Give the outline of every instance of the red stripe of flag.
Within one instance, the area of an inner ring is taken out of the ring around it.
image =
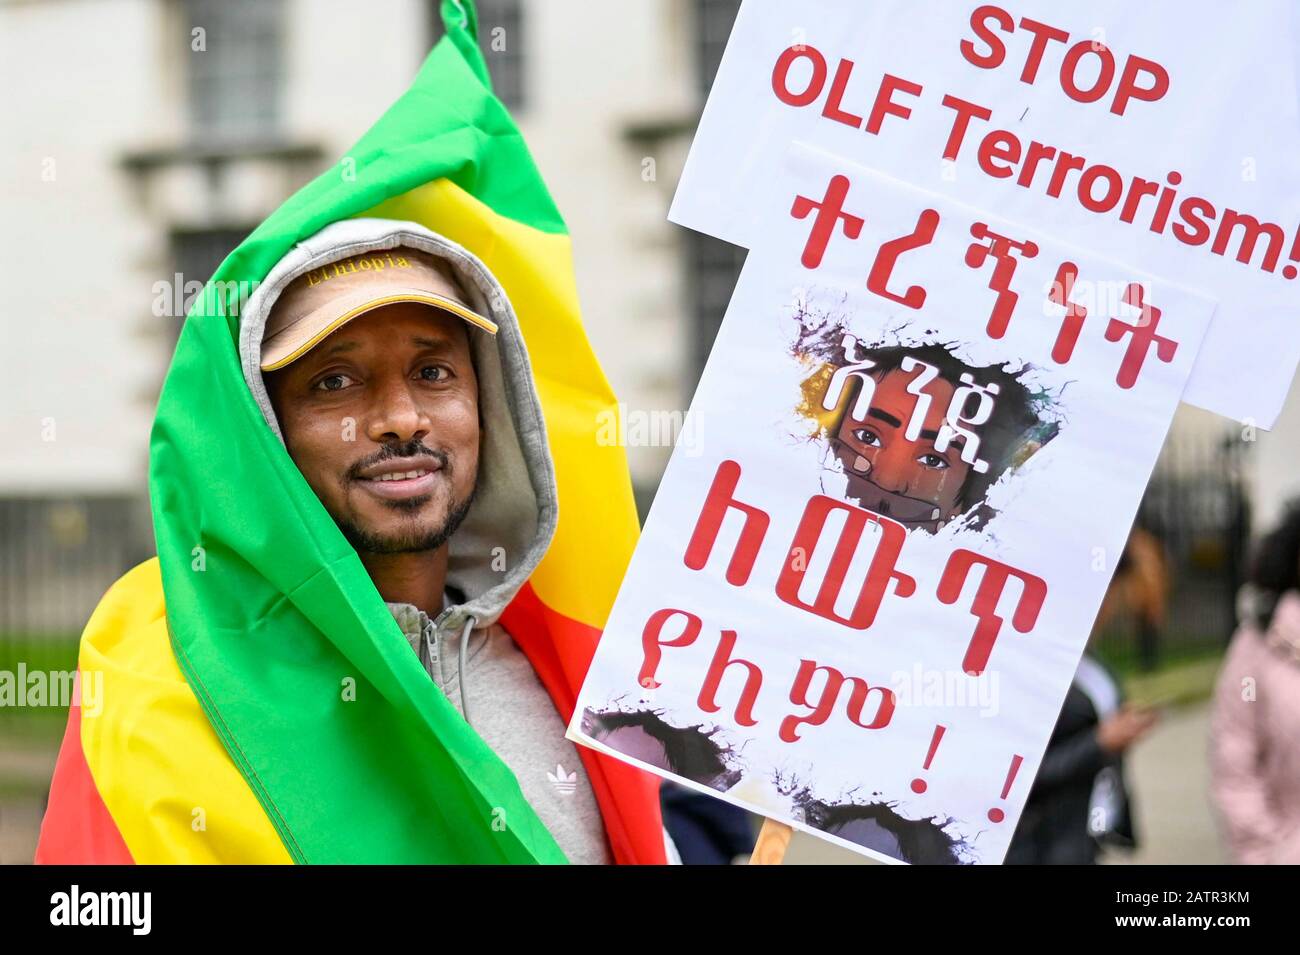
[[[566,723],[572,718],[578,691],[589,667],[601,631],[564,615],[543,604],[530,583],[521,588],[499,619],[529,660]],[[576,747],[589,776],[617,864],[664,864],[666,860],[657,777],[581,745]]]
[[[133,864],[133,859],[110,813],[96,787],[83,751],[81,741],[81,711],[79,703],[70,707],[67,726],[53,775],[50,798],[42,823],[35,859],[36,864]]]

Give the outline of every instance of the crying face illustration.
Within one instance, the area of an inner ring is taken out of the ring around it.
[[[1061,397],[1065,385],[1046,383],[1033,365],[1012,360],[983,365],[966,361],[961,343],[914,340],[889,344],[863,341],[836,316],[797,310],[798,331],[790,352],[809,371],[800,384],[795,412],[812,426],[809,437],[835,458],[833,465],[824,454],[820,466],[846,476],[844,498],[910,529],[934,534],[952,522],[960,530],[982,531],[998,511],[989,501],[990,491],[1006,476],[1015,473],[1058,434],[1067,419]]]
[[[939,441],[946,413],[955,391],[954,383],[938,377],[919,388],[914,383],[915,376],[896,367],[870,380],[874,386],[868,402],[848,401],[833,433],[834,451],[849,479],[847,494],[865,508],[909,527],[935,531],[962,511],[961,498],[972,466],[962,459],[963,439]]]

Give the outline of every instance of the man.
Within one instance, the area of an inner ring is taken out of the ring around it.
[[[484,487],[483,518],[473,532],[484,541],[495,535],[499,546],[523,545],[522,567],[536,563],[551,540],[553,501],[494,515],[498,491],[515,494],[526,476],[506,469],[550,474],[544,449],[511,448],[510,458],[491,452],[481,474],[480,451],[486,407],[495,451],[510,442],[511,404],[537,401],[526,363],[502,367],[493,339],[498,323],[471,309],[440,239],[413,223],[376,223],[360,252],[356,226],[337,230],[345,257],[335,259],[329,236],[322,236],[308,269],[288,284],[268,316],[259,360],[271,406],[262,410],[280,429],[291,457],[357,553],[428,674],[514,772],[526,797],[572,863],[611,863],[594,796],[574,746],[564,738],[565,725],[524,655],[494,618],[516,592],[517,584],[496,584],[470,604],[465,590],[494,571],[462,562],[449,582],[448,563],[452,542]],[[387,245],[406,229],[426,248]],[[468,607],[459,631],[448,622],[460,606]],[[475,356],[488,370],[479,385]],[[531,541],[516,531],[534,527]],[[505,297],[495,287],[486,299]]]
[[[557,522],[556,484],[526,351],[505,291],[486,268],[466,251],[415,222],[354,218],[332,225],[298,245],[275,266],[241,315],[239,346],[244,379],[269,431],[279,436],[296,468],[352,548],[428,678],[467,726],[509,770],[528,808],[507,809],[499,791],[490,812],[450,821],[449,832],[530,826],[530,809],[546,831],[525,833],[536,861],[614,862],[610,838],[628,825],[617,791],[606,791],[600,806],[577,749],[565,739],[565,717],[500,618],[549,547]],[[46,818],[38,860],[62,861],[67,837]],[[469,765],[493,786],[494,771],[480,754]],[[52,804],[76,786],[56,773]],[[450,812],[449,806],[412,807],[412,825],[419,826],[420,812]],[[219,713],[226,700],[200,700]],[[445,745],[455,738],[450,731],[433,738]],[[376,737],[370,744],[382,748],[396,741]],[[551,837],[562,856],[546,855]],[[125,603],[111,592],[105,607]]]

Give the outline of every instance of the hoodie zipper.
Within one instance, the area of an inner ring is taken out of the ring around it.
[[[441,668],[442,626],[457,609],[453,606],[445,609],[435,618],[430,619],[425,612],[420,611],[420,617],[423,622],[422,634],[431,673],[437,685],[442,689]],[[465,663],[467,652],[467,645],[475,618],[472,614],[466,617],[466,626],[461,634],[461,642],[458,648],[458,678],[462,715],[468,724],[472,726],[468,711]]]

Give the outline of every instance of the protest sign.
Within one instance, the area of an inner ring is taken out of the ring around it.
[[[911,862],[995,863],[1001,861],[1214,306],[1204,297],[1011,221],[900,182],[821,151],[800,146],[787,155],[762,229],[766,241],[750,253],[689,413],[695,447],[678,445],[664,478],[577,703],[568,736],[671,779],[882,859]]]
[[[760,233],[754,197],[778,187],[784,146],[794,139],[809,142],[922,187],[1029,224],[1048,222],[1072,243],[1202,291],[1220,304],[1183,400],[1265,428],[1271,427],[1287,394],[1300,353],[1300,123],[1297,110],[1295,9],[1280,0],[1225,6],[1204,0],[1136,4],[1112,0],[1083,4],[1014,0],[994,4],[816,0],[794,5],[745,0],[733,30],[669,214],[672,221],[749,248]]]

